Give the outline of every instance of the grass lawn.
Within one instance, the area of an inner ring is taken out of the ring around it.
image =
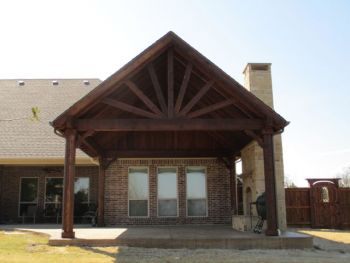
[[[325,239],[330,241],[337,242],[345,244],[350,244],[350,231],[328,230],[330,229],[324,230],[318,230],[310,229],[304,230],[300,229],[299,232],[310,235],[316,237]]]
[[[115,256],[118,251],[117,247],[96,248],[84,247],[75,247],[71,246],[63,247],[54,247],[48,245],[48,237],[41,235],[28,233],[14,232],[8,232],[0,231],[0,262],[3,263],[17,262],[15,263],[26,262],[44,263],[55,262],[66,263],[92,262],[96,263],[105,262],[115,262]]]

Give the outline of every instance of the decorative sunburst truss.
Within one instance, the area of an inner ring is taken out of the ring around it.
[[[200,101],[216,83],[212,80],[206,81],[194,95],[184,103],[184,101],[189,85],[190,79],[192,74],[196,74],[198,79],[198,72],[197,74],[193,72],[193,65],[191,62],[187,62],[184,71],[181,83],[177,89],[176,86],[174,67],[174,50],[170,48],[167,54],[166,73],[166,92],[160,83],[158,74],[153,62],[146,66],[146,71],[153,87],[155,96],[151,98],[147,94],[142,87],[142,83],[137,85],[133,79],[128,79],[121,84],[122,87],[126,88],[143,103],[146,108],[137,106],[124,102],[117,98],[105,98],[101,101],[107,105],[143,118],[157,119],[188,118],[197,118],[208,114],[229,106],[234,104],[235,100],[231,98],[225,99],[224,97],[221,101],[194,109]]]

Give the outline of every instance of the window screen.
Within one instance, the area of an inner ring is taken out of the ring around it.
[[[176,168],[158,168],[157,184],[158,190],[158,216],[177,216],[178,212],[177,205],[178,202],[177,197],[177,177]]]
[[[129,201],[129,216],[148,216],[148,207],[149,187],[149,183],[148,168],[130,168],[129,171],[128,189]]]
[[[201,167],[190,167],[192,168],[187,168],[186,173],[186,182],[187,204],[187,216],[207,216],[207,198],[206,183],[206,179],[205,168]]]

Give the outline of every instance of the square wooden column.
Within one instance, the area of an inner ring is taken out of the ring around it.
[[[278,228],[277,207],[276,188],[275,169],[274,146],[273,137],[273,133],[272,129],[264,130],[263,137],[263,145],[264,165],[265,187],[266,198],[267,214],[267,229],[265,234],[269,236],[278,236],[279,233]]]
[[[97,223],[99,227],[103,227],[105,225],[104,220],[104,206],[105,186],[105,176],[106,168],[107,166],[106,161],[104,158],[100,158],[99,161],[99,170],[98,189],[98,216]]]
[[[235,158],[233,158],[233,162],[230,168],[230,179],[231,197],[231,208],[232,214],[238,215],[238,209],[237,190],[237,186],[236,171],[236,167]]]
[[[63,201],[62,224],[62,238],[75,238],[75,233],[73,232],[74,210],[74,189],[75,167],[76,145],[76,141],[77,135],[75,130],[71,129],[67,129],[65,132],[66,142],[65,153],[64,176]]]

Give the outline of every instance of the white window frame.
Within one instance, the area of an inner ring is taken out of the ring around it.
[[[39,179],[40,181],[39,177],[28,177],[25,176],[21,177],[20,178],[19,195],[18,202],[18,216],[21,217],[20,212],[21,203],[22,204],[36,204],[38,209],[39,199],[39,184],[40,186]],[[22,180],[23,178],[26,179],[37,179],[37,194],[36,199],[37,199],[36,203],[34,202],[25,202],[27,201],[21,202],[21,196],[22,184]]]
[[[205,166],[186,166],[185,169],[185,178],[186,186],[185,184],[186,206],[186,217],[193,218],[201,218],[208,217],[208,188],[208,182],[207,184],[208,178],[207,167]],[[202,216],[189,216],[188,213],[188,200],[200,200],[203,198],[197,199],[188,199],[187,186],[187,169],[190,168],[200,168],[204,169],[205,175],[205,185],[206,203],[206,214]]]
[[[150,216],[150,178],[149,167],[145,166],[132,166],[128,167],[127,181],[128,197],[128,201],[127,205],[128,209],[128,217],[131,218],[149,218]],[[130,213],[130,205],[129,201],[132,200],[130,201],[145,200],[143,199],[130,199],[129,192],[129,179],[130,169],[147,169],[148,183],[148,188],[147,207],[147,216],[131,216]]]
[[[64,189],[64,177],[52,176],[48,176],[50,177],[45,177],[45,180],[44,185],[45,183],[44,190],[45,190],[44,193],[44,211],[46,208],[46,204],[61,204],[61,207],[63,207],[63,199],[64,191],[63,193]],[[46,199],[47,182],[47,179],[62,179],[62,202],[59,203],[55,202],[47,202]],[[44,217],[53,217],[51,216],[47,216],[44,212]]]
[[[179,195],[178,178],[178,167],[176,166],[160,166],[156,168],[157,190],[157,217],[164,218],[174,218],[179,217]],[[163,216],[159,215],[159,200],[173,200],[171,199],[159,199],[158,194],[158,178],[159,174],[158,172],[159,168],[175,168],[176,172],[176,191],[177,197],[176,195],[177,207],[176,215],[174,216]]]

